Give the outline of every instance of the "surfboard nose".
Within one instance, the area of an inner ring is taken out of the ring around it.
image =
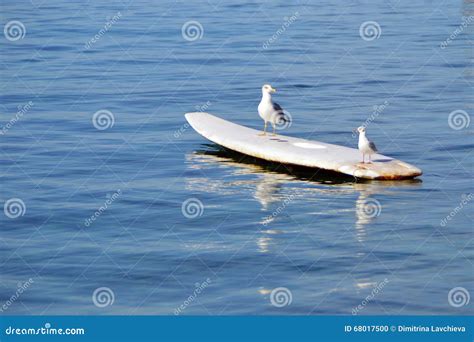
[[[209,122],[209,117],[215,117],[210,114],[205,112],[188,112],[190,113],[185,113],[185,117],[187,121],[191,126],[194,130],[196,130],[199,134],[204,135],[206,130],[210,129],[211,126]]]
[[[200,120],[199,119],[210,115],[209,113],[203,112],[189,112],[184,114],[185,117],[189,124],[190,123],[193,121],[198,120]]]

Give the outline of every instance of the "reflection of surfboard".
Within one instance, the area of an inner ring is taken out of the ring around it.
[[[265,136],[259,136],[259,131],[230,122],[204,112],[193,112],[185,115],[188,122],[198,133],[213,142],[234,151],[269,161],[334,171],[364,179],[408,179],[421,175],[422,171],[414,166],[392,158],[378,154],[372,156],[372,164],[361,164],[361,153],[356,149],[309,140],[280,135],[272,136],[270,132]]]

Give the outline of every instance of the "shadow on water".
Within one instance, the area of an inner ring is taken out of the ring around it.
[[[205,148],[196,151],[195,153],[199,155],[210,156],[216,157],[215,162],[223,162],[227,164],[231,163],[243,166],[250,166],[257,172],[266,172],[278,173],[292,176],[297,179],[316,182],[326,184],[332,184],[351,183],[356,182],[356,178],[354,177],[331,171],[300,166],[273,162],[268,161],[253,157],[233,151],[217,145],[208,144],[204,144]]]
[[[291,176],[299,180],[314,182],[321,184],[342,184],[347,183],[370,184],[375,184],[388,186],[409,186],[422,183],[422,179],[415,179],[392,181],[369,180],[361,179],[348,175],[333,171],[313,168],[289,164],[276,163],[253,157],[234,151],[225,148],[214,144],[203,144],[203,148],[195,151],[195,155],[214,157],[215,163],[224,163],[228,165],[233,165],[239,167],[251,167],[255,173],[268,172]]]

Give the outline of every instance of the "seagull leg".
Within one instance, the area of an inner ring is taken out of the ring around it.
[[[371,164],[371,155],[369,152],[369,162],[367,163]]]
[[[267,123],[265,120],[263,133],[258,134],[258,135],[263,136],[267,135],[266,134]]]
[[[273,136],[276,136],[276,130],[275,132],[276,128],[275,124],[271,124],[273,125]]]
[[[362,163],[365,163],[365,155],[366,154],[362,153],[363,159]]]

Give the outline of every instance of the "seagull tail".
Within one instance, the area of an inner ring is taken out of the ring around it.
[[[291,117],[288,113],[283,110],[277,113],[277,117],[276,120],[277,122],[282,124],[285,123],[290,123],[291,121]]]

